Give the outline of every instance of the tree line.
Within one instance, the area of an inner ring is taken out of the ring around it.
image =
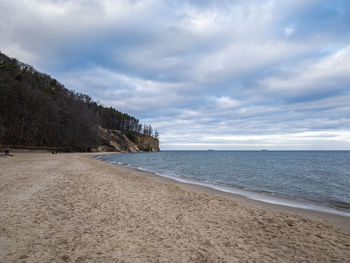
[[[37,71],[31,66],[9,57],[0,52],[0,144],[15,145],[41,146],[63,148],[71,150],[87,151],[99,144],[99,127],[111,130],[121,130],[129,134],[139,133],[159,139],[158,131],[153,131],[152,125],[141,124],[137,118],[121,112],[111,107],[105,107],[92,100],[90,96],[67,89],[55,79],[48,75]]]

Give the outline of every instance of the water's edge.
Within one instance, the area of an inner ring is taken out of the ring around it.
[[[103,159],[107,155],[103,155],[99,156],[96,156],[95,159],[114,165],[120,166],[139,171],[151,173],[161,177],[173,180],[178,182],[192,185],[201,186],[216,190],[222,192],[237,195],[253,200],[271,204],[284,206],[294,208],[326,213],[345,217],[350,218],[350,213],[330,207],[325,206],[314,202],[294,199],[265,192],[263,193],[251,190],[238,188],[236,187],[216,183],[212,182],[204,182],[197,180],[163,174],[147,169],[140,167],[135,167],[128,164],[124,164],[119,162],[111,161]]]

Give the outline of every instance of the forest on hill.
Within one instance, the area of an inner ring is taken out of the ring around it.
[[[9,57],[0,52],[0,145],[38,147],[57,149],[68,151],[91,151],[106,143],[104,139],[107,131],[118,130],[132,141],[137,141],[141,136],[153,137],[158,144],[159,134],[151,125],[142,124],[134,117],[110,107],[105,107],[92,100],[88,95],[75,92],[66,88],[55,79],[48,75],[37,71],[31,66]]]

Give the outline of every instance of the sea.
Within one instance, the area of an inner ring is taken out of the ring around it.
[[[350,151],[219,151],[209,150],[207,151],[165,151],[154,153],[135,153],[113,154],[98,156],[98,159],[117,165],[122,165],[143,171],[152,172],[158,175],[182,182],[204,186],[225,192],[236,194],[255,200],[276,204],[305,209],[330,213],[350,217]]]

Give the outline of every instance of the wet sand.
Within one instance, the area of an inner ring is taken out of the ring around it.
[[[0,158],[0,262],[350,262],[350,219],[327,214],[264,204],[202,187],[178,183],[146,173],[101,162],[93,159],[91,154],[16,153],[13,157]]]

